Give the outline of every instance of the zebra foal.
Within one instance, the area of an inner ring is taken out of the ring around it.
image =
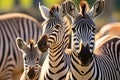
[[[70,32],[69,31],[69,24],[66,18],[65,17],[64,2],[60,7],[58,6],[54,6],[50,9],[49,9],[46,7],[42,5],[39,5],[40,11],[42,15],[45,20],[45,22],[43,24],[43,34],[47,36],[48,36],[48,41],[47,43],[49,47],[48,48],[48,54],[46,60],[45,60],[41,69],[41,73],[40,78],[39,80],[65,80],[69,69],[69,63],[70,55],[65,52],[68,47],[69,39]]]
[[[72,56],[70,68],[70,79],[73,80],[119,80],[120,78],[120,38],[112,37],[108,39],[107,38],[103,38],[100,43],[99,45],[102,45],[99,47],[100,46],[95,47],[95,39],[94,41],[95,35],[94,37],[95,33],[94,32],[96,28],[95,23],[93,22],[96,17],[103,11],[104,7],[104,0],[98,0],[94,3],[93,7],[89,10],[89,6],[87,2],[83,0],[80,3],[80,11],[78,11],[75,5],[72,1],[68,0],[67,0],[65,4],[67,13],[72,19]],[[106,39],[107,39],[105,42],[103,41]],[[80,45],[81,43],[81,47]]]
[[[22,53],[24,61],[24,70],[22,75],[20,79],[21,80],[38,80],[40,75],[41,70],[41,66],[39,64],[40,59],[43,52],[44,52],[43,49],[44,47],[44,50],[48,46],[45,45],[47,41],[47,37],[45,36],[41,36],[40,40],[36,43],[38,44],[34,44],[34,42],[31,38],[31,40],[29,40],[29,45],[27,45],[23,39],[19,37],[16,39],[16,42],[17,46]]]
[[[8,14],[0,15],[0,80],[19,80],[23,70],[23,61],[22,54],[18,49],[15,42],[17,37],[21,37],[24,41],[28,41],[29,39],[33,39],[35,42],[35,44],[42,32],[42,29],[40,23],[35,19],[27,15],[20,13],[12,13]]]

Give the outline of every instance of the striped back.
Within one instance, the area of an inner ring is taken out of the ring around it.
[[[108,35],[116,36],[120,36],[120,31],[119,33],[120,29],[120,22],[112,22],[114,23],[109,23],[103,26],[102,27],[99,31],[95,36],[96,40],[97,40],[102,37]]]
[[[1,36],[0,41],[0,66],[1,64],[0,69],[0,79],[5,79],[5,80],[14,78],[15,80],[19,80],[19,78],[23,69],[23,61],[21,52],[19,51],[17,47],[15,42],[17,37],[21,37],[24,41],[28,41],[29,39],[33,39],[35,42],[36,43],[38,39],[42,32],[42,30],[38,21],[31,17],[27,15],[19,13],[12,13],[10,14],[1,15],[0,18],[0,38]],[[3,71],[3,65],[5,69]]]

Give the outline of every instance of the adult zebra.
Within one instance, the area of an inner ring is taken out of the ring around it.
[[[53,6],[50,10],[46,7],[42,5],[39,5],[40,10],[43,17],[46,21],[43,24],[43,36],[44,34],[48,36],[48,43],[47,43],[49,46],[48,51],[48,55],[41,69],[41,73],[42,73],[40,77],[40,80],[65,80],[67,73],[69,69],[69,61],[70,57],[65,51],[68,46],[69,41],[69,37],[70,33],[69,30],[69,26],[68,22],[64,16],[65,16],[64,5],[63,3],[61,6],[62,7],[57,6]]]
[[[72,49],[72,56],[70,68],[70,78],[73,80],[110,80],[119,80],[120,78],[120,38],[113,37],[108,39],[107,41],[103,42],[106,38],[103,39],[99,45],[102,44],[101,46],[96,49],[95,54],[94,51],[94,41],[95,43],[94,36],[94,31],[96,27],[93,21],[93,19],[99,15],[103,10],[104,6],[104,0],[97,0],[90,11],[88,5],[86,1],[81,1],[80,4],[80,13],[78,13],[78,11],[75,5],[72,1],[68,0],[66,2],[66,10],[68,14],[72,19],[73,22],[72,27],[73,34],[72,39],[73,37],[72,44],[73,48]],[[80,48],[80,44],[81,42],[81,46]]]
[[[23,60],[21,52],[18,50],[15,42],[17,37],[19,37],[23,38],[23,40],[27,41],[32,38],[35,42],[37,41],[42,32],[42,30],[38,21],[35,19],[27,15],[19,13],[13,13],[9,14],[5,14],[0,16],[0,80],[19,80],[20,77],[22,73],[23,69]]]

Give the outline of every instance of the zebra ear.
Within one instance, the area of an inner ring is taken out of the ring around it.
[[[65,6],[65,2],[61,4],[60,11],[60,16],[63,17],[66,15]]]
[[[70,17],[74,18],[78,17],[79,13],[77,8],[75,4],[70,0],[68,0],[64,3],[67,3],[65,5],[65,9],[67,13]]]
[[[47,35],[45,35],[41,36],[41,37],[37,43],[38,47],[41,52],[46,52],[48,48],[48,44],[47,43],[48,39]]]
[[[89,13],[90,17],[94,18],[93,19],[101,14],[104,9],[105,1],[103,0],[97,0],[94,4]]]
[[[25,50],[27,49],[27,44],[26,44],[24,40],[23,42],[23,39],[19,37],[17,38],[16,39],[16,44],[19,49],[24,51]]]
[[[39,3],[39,9],[43,18],[46,19],[50,17],[50,12],[49,14],[50,10],[50,9],[45,6],[41,5],[40,1]]]

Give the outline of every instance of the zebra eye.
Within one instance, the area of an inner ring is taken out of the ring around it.
[[[60,27],[60,25],[57,25],[55,27],[58,31]]]
[[[27,60],[25,56],[24,58],[25,62]]]
[[[72,30],[75,34],[76,31],[75,28],[72,28]]]
[[[36,61],[39,61],[39,58],[36,58]]]

